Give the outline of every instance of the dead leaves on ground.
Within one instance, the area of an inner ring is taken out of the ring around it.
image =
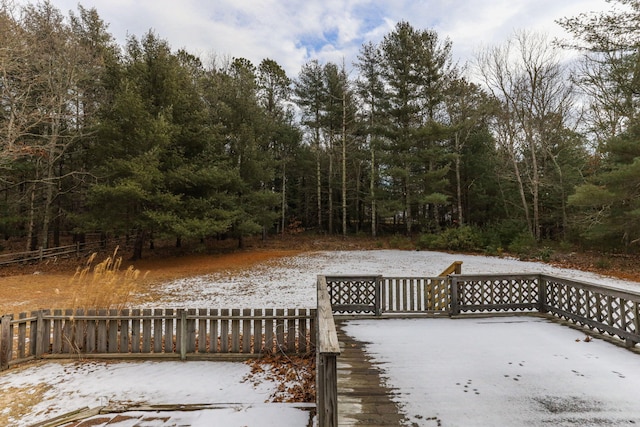
[[[273,355],[251,360],[246,362],[251,368],[251,373],[244,378],[244,381],[251,381],[254,386],[264,381],[272,381],[277,384],[276,390],[269,398],[268,402],[287,403],[300,403],[315,402],[315,357],[310,355],[304,356]]]

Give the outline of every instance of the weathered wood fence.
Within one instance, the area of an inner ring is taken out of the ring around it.
[[[19,314],[16,319],[12,316],[3,316],[0,321],[0,371],[12,365],[39,358],[66,358],[77,356],[84,358],[162,358],[201,359],[239,356],[243,358],[278,352],[293,354],[304,354],[315,349],[316,309],[220,309],[130,309],[117,310],[45,310]]]
[[[75,244],[71,245],[49,248],[42,248],[32,251],[8,253],[9,254],[0,254],[0,266],[35,261],[42,261],[46,259],[62,257],[77,256],[101,249],[105,245],[105,241],[97,241],[84,243],[76,242]]]

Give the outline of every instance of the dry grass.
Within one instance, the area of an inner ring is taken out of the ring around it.
[[[69,284],[76,290],[73,300],[73,308],[92,309],[120,309],[127,305],[138,289],[140,280],[144,280],[148,272],[141,276],[140,270],[135,269],[132,265],[121,271],[122,257],[118,255],[117,246],[112,255],[94,265],[97,256],[96,252],[91,255],[83,268],[78,267]]]
[[[27,414],[31,413],[32,407],[43,400],[45,393],[51,389],[51,385],[41,383],[35,386],[29,385],[22,387],[11,387],[3,388],[0,394],[0,408],[3,408],[0,412],[0,425],[7,426],[16,425],[16,420],[20,420]]]

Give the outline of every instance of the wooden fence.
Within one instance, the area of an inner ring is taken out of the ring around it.
[[[72,245],[49,248],[46,249],[41,247],[40,249],[33,251],[20,252],[16,253],[0,254],[0,266],[21,263],[36,261],[42,261],[46,259],[73,256],[79,256],[85,253],[89,253],[101,249],[106,244],[102,241],[92,242],[82,243],[78,242]]]
[[[201,359],[240,356],[244,358],[279,352],[291,354],[306,354],[315,348],[315,309],[220,309],[131,309],[118,310],[44,310],[12,316],[3,316],[0,320],[0,371],[12,365],[38,358],[66,358],[77,356],[84,358],[164,358]]]

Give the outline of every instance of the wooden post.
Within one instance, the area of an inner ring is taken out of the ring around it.
[[[338,425],[338,400],[337,377],[337,357],[340,353],[340,349],[325,277],[318,275],[317,286],[317,336],[316,359],[317,366],[316,379],[316,404],[319,427],[333,427]]]
[[[375,279],[375,316],[382,316],[382,303],[383,281],[383,277],[379,274]]]
[[[538,279],[538,311],[541,313],[545,313],[548,311],[547,306],[547,283],[545,277],[541,274]]]
[[[318,392],[321,396],[322,405],[318,408],[319,426],[324,427],[338,427],[338,404],[337,381],[337,355],[333,354],[321,354],[319,358],[320,362],[322,377],[318,380],[322,385]]]
[[[640,335],[640,303],[636,301],[635,303],[634,301],[634,306],[633,310],[634,318],[635,331],[636,335]],[[635,342],[632,347],[639,343]]]
[[[188,309],[187,311],[186,330],[187,334],[186,341],[187,346],[186,351],[188,353],[196,353],[196,309]]]
[[[450,306],[450,316],[454,316],[460,314],[459,300],[458,291],[458,279],[454,276],[449,276],[450,288],[450,299],[451,297]]]
[[[8,369],[11,356],[11,343],[12,339],[11,332],[11,325],[12,315],[5,315],[0,318],[0,371]]]

